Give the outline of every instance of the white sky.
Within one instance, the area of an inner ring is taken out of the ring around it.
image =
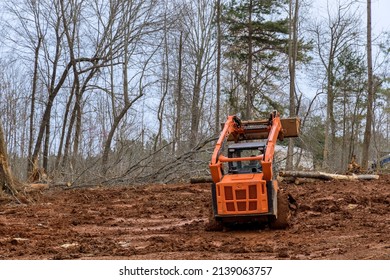
[[[389,31],[390,33],[390,0],[372,0],[372,25],[374,30],[378,33],[382,31]]]
[[[383,31],[390,31],[390,0],[372,0],[372,23],[373,33],[378,34]],[[354,2],[358,5],[362,13],[362,20],[365,24],[366,20],[366,10],[367,0],[312,0],[312,12],[315,14],[321,14],[326,11],[327,3],[331,8],[333,3],[345,3],[349,1]]]
[[[379,34],[385,31],[390,32],[390,0],[372,0],[372,19],[373,39],[378,39]],[[340,2],[345,3],[348,1],[352,1],[357,2],[356,5],[358,5],[361,12],[362,27],[362,31],[366,32],[365,26],[366,20],[367,15],[366,14],[367,0],[312,0],[311,11],[312,17],[317,15],[327,17],[326,12],[327,2],[330,7],[332,7],[332,5]],[[298,76],[298,83],[301,90],[308,96],[314,96],[317,89],[315,84],[310,86],[305,81],[305,76]]]

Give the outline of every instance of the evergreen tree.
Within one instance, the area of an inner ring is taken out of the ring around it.
[[[227,50],[226,55],[234,61],[236,78],[239,82],[245,91],[245,97],[244,106],[240,108],[243,112],[244,118],[251,119],[253,112],[253,104],[256,96],[261,95],[261,87],[272,87],[272,81],[270,77],[275,77],[283,70],[287,68],[286,60],[284,60],[284,64],[281,68],[282,54],[287,54],[288,34],[288,21],[287,14],[282,13],[287,10],[282,8],[288,3],[284,0],[232,0],[228,5],[224,7],[224,21],[227,26],[227,33],[225,36],[225,42],[227,46]],[[279,105],[272,96],[264,94],[260,97],[265,103],[270,105],[274,109],[278,109]]]

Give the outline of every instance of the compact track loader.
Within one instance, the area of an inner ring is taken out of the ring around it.
[[[242,121],[237,116],[229,116],[223,127],[222,131],[216,145],[209,165],[213,182],[211,186],[212,190],[212,210],[211,227],[241,223],[251,223],[268,224],[270,228],[282,229],[287,227],[289,214],[288,197],[279,188],[273,172],[273,160],[276,141],[289,137],[297,137],[300,123],[298,118],[281,119],[276,111],[271,113],[268,120]]]

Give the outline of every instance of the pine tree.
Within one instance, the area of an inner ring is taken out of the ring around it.
[[[227,51],[226,55],[233,60],[242,64],[241,77],[238,78],[245,90],[245,98],[243,114],[246,119],[252,118],[253,110],[253,103],[256,95],[259,94],[259,89],[255,85],[254,81],[262,80],[271,73],[276,73],[282,70],[279,63],[277,63],[281,53],[287,55],[288,33],[288,16],[283,14],[283,8],[287,1],[281,0],[274,1],[268,0],[244,0],[240,1],[232,0],[225,8],[224,17],[224,21],[228,29],[225,37],[225,41],[227,45]],[[278,104],[272,104],[272,97],[264,95],[264,99],[274,107]],[[269,80],[264,83],[271,83]]]

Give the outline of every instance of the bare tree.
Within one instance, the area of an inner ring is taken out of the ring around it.
[[[161,147],[163,136],[162,137],[163,130],[164,125],[163,120],[165,109],[166,98],[168,94],[169,90],[170,78],[170,70],[169,63],[170,65],[169,50],[168,34],[170,22],[169,24],[168,20],[168,9],[165,7],[163,34],[163,43],[162,63],[161,67],[162,69],[162,76],[160,84],[161,84],[161,92],[162,92],[157,113],[158,125],[158,131],[155,138],[153,148],[154,153],[159,145]]]
[[[208,80],[206,77],[208,74],[208,68],[216,50],[214,49],[212,44],[213,40],[213,31],[212,27],[214,18],[213,6],[211,0],[200,0],[200,1],[188,3],[188,10],[184,17],[184,22],[188,36],[188,47],[192,55],[191,59],[191,63],[193,66],[193,72],[191,110],[191,118],[190,137],[189,141],[191,147],[195,147],[199,138],[199,127],[202,114],[203,100],[206,93],[204,90]]]
[[[135,1],[130,4],[123,2],[122,9],[123,25],[119,27],[122,28],[124,33],[123,40],[123,56],[122,67],[123,89],[122,93],[123,99],[123,104],[119,110],[114,109],[114,119],[105,142],[102,159],[102,170],[105,175],[108,170],[108,158],[113,137],[119,124],[133,104],[145,94],[145,87],[147,86],[144,82],[147,69],[152,58],[160,48],[162,44],[161,40],[154,44],[152,46],[148,53],[144,53],[139,55],[144,58],[141,69],[131,79],[135,79],[138,75],[138,87],[130,88],[130,78],[129,69],[131,61],[130,60],[132,55],[141,48],[141,42],[148,39],[146,37],[160,30],[159,23],[162,23],[161,18],[157,17],[155,13],[157,6],[157,2],[153,0],[149,1]],[[108,92],[111,96],[115,97],[115,92]]]
[[[33,142],[34,136],[34,121],[36,97],[37,86],[38,80],[39,54],[43,38],[41,30],[40,31],[39,21],[36,21],[36,31],[38,35],[36,46],[34,52],[34,68],[32,86],[31,100],[30,111],[30,130],[29,137],[28,156],[31,160],[32,156],[32,151],[34,140]],[[39,10],[39,9],[33,9],[34,14],[40,11]],[[28,163],[29,167],[28,169],[31,169],[31,162]],[[35,15],[37,19],[40,16],[36,15]]]
[[[42,46],[44,35],[42,29],[42,6],[40,2],[34,1],[29,1],[19,2],[9,1],[3,6],[14,20],[12,21],[5,21],[6,28],[10,31],[6,36],[6,40],[14,43],[18,46],[17,50],[22,49],[30,50],[34,53],[33,58],[34,56],[33,64],[34,66],[31,92],[29,129],[28,152],[28,170],[31,170],[33,165],[31,160],[33,151],[35,126],[36,98],[39,74],[39,54]]]
[[[176,99],[176,115],[174,127],[175,127],[174,131],[173,150],[174,152],[176,150],[181,151],[181,136],[182,118],[181,113],[182,115],[183,94],[182,90],[183,86],[183,32],[181,31],[179,36],[178,55],[177,60],[178,58],[178,65],[177,84],[176,89],[175,91],[177,96]]]
[[[359,36],[359,26],[360,22],[358,18],[357,10],[353,10],[353,3],[343,4],[338,3],[335,9],[335,13],[333,16],[331,10],[328,6],[328,18],[324,21],[318,22],[312,31],[316,38],[316,51],[319,57],[321,64],[325,71],[325,83],[324,87],[327,95],[326,104],[325,139],[323,154],[323,169],[331,168],[333,160],[336,155],[334,147],[336,134],[336,121],[334,113],[334,108],[336,95],[335,86],[335,78],[337,70],[336,57],[346,48],[356,43]]]

